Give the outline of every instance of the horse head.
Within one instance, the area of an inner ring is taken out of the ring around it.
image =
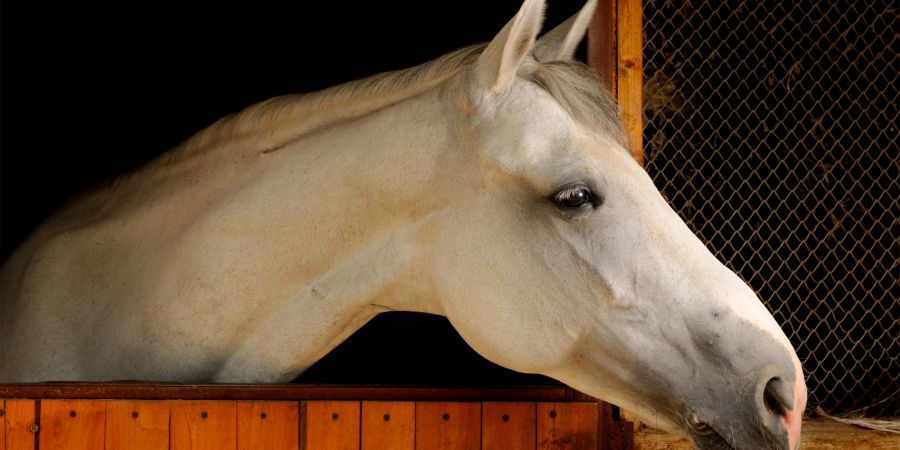
[[[545,374],[589,394],[626,407],[652,425],[690,436],[700,448],[796,448],[807,394],[800,364],[785,334],[748,285],[716,259],[659,194],[647,173],[630,157],[612,98],[584,66],[572,61],[575,46],[582,37],[597,2],[591,0],[579,14],[537,40],[544,7],[542,0],[526,0],[517,15],[508,23],[458,81],[460,149],[478,170],[461,172],[453,187],[441,187],[466,200],[444,213],[443,227],[432,247],[431,266],[443,312],[468,343],[486,358],[517,371]]]

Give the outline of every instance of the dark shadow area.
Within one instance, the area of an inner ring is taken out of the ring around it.
[[[375,384],[392,385],[425,385],[437,387],[466,387],[500,385],[562,385],[554,380],[543,376],[519,373],[503,368],[481,357],[465,343],[446,318],[428,314],[401,312],[388,312],[377,316],[294,381],[300,383]]]

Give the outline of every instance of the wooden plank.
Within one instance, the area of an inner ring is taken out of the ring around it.
[[[358,450],[360,446],[360,402],[332,401],[312,401],[303,403],[301,420],[303,432],[301,438],[304,450]]]
[[[481,403],[439,402],[432,403],[424,402],[416,403],[416,450],[480,450],[481,436]]]
[[[536,403],[523,403],[491,402],[482,404],[482,450],[534,450],[536,446]]]
[[[237,423],[236,402],[228,401],[172,401],[171,406],[170,450],[235,450],[237,446]]]
[[[299,450],[299,402],[272,402],[262,401],[260,402],[241,402],[237,404],[238,444],[238,450]]]
[[[599,413],[598,428],[599,450],[620,450],[616,447],[617,439],[617,435],[614,421],[612,419],[612,407],[609,403],[603,402],[598,405]]]
[[[361,450],[413,450],[415,446],[415,402],[379,402],[362,402],[361,435]]]
[[[6,411],[6,399],[0,399],[0,450],[6,450],[6,421],[5,417]]]
[[[106,402],[106,450],[167,450],[169,446],[169,424],[170,416],[169,405],[167,401],[125,401],[115,400]]]
[[[105,402],[96,400],[42,400],[40,407],[40,449],[45,450],[103,450],[105,434],[105,414],[106,406]]]
[[[640,163],[643,161],[643,146],[642,137],[643,123],[642,119],[643,108],[642,33],[641,0],[617,0],[617,7],[617,97],[622,108],[622,114],[626,132],[630,142],[632,156]]]
[[[616,68],[617,64],[616,51],[616,0],[598,0],[596,11],[588,30],[588,65],[599,77],[615,96],[617,88],[616,77]]]
[[[900,435],[887,432],[867,429],[822,419],[805,420],[802,426],[801,449],[839,450],[893,450],[900,449]],[[689,450],[694,448],[688,439],[648,427],[644,427],[637,430],[634,434],[634,450]]]
[[[598,403],[537,403],[537,449],[542,450],[596,450],[598,446]]]
[[[28,383],[0,385],[0,398],[40,399],[102,399],[157,400],[175,399],[184,400],[321,400],[335,401],[340,400],[419,401],[563,401],[574,392],[571,388],[556,386],[468,388],[384,387],[336,385],[212,385],[157,383]]]
[[[634,423],[628,421],[621,420],[608,423],[606,428],[607,434],[606,442],[601,446],[613,450],[630,450],[634,448]]]
[[[37,403],[35,400],[5,400],[4,412],[6,440],[6,450],[31,450],[35,449],[35,443],[38,435],[33,431],[32,427],[36,426],[36,414],[35,407]]]

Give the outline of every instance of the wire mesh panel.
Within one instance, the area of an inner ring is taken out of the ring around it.
[[[647,170],[681,216],[722,261],[746,280],[760,295],[797,348],[807,374],[811,404],[833,413],[861,411],[870,415],[900,416],[898,349],[900,282],[900,203],[900,154],[897,125],[897,4],[891,0],[859,1],[734,2],[646,0],[643,7],[644,109],[644,153]]]

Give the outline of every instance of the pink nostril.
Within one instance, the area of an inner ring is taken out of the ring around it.
[[[786,432],[790,449],[796,449],[799,444],[801,422],[806,400],[806,389],[801,377],[797,383],[790,383],[778,377],[770,379],[766,384],[763,393],[763,401],[765,408],[781,422]]]
[[[802,421],[802,417],[806,407],[807,397],[807,389],[804,380],[801,366],[795,354],[793,357],[796,380],[796,382],[789,386],[791,392],[792,404],[790,408],[786,409],[785,414],[780,418],[788,434],[789,448],[793,450],[797,449],[800,445],[800,438]]]

